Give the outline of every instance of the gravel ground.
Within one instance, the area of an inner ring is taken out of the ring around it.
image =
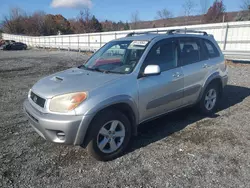
[[[22,110],[22,104],[30,87],[39,79],[49,74],[81,64],[88,56],[74,52],[68,52],[28,50],[29,51],[6,52],[0,50],[0,110],[1,114],[0,129],[0,187],[124,187],[234,187],[250,187],[250,85],[250,65],[244,64],[230,64],[230,79],[229,84],[225,89],[225,94],[219,111],[212,118],[204,118],[200,116],[192,109],[188,109],[173,113],[159,119],[140,126],[139,133],[127,154],[113,161],[107,162],[98,162],[88,156],[84,148],[59,145],[44,141],[30,126]]]

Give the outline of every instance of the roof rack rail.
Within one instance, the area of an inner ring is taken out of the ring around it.
[[[150,32],[130,32],[132,33],[128,33],[126,36],[126,37],[130,37],[135,35],[146,34]]]
[[[182,29],[176,29],[174,30],[168,30],[167,34],[182,33],[186,33],[184,34],[189,33],[193,33],[202,34],[207,36],[208,35],[207,32],[201,31],[192,30]]]
[[[151,31],[139,32],[132,32],[126,35],[126,37],[129,37],[135,35],[139,35],[153,33],[166,32],[170,31],[168,30],[149,30]]]
[[[192,30],[182,29],[176,29],[172,30],[154,30],[142,32],[132,32],[127,34],[126,37],[130,37],[136,35],[140,35],[152,33],[166,32],[166,34],[182,33],[193,33],[202,34],[208,36],[207,32],[201,31]]]

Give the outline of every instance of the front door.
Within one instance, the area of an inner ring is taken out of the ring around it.
[[[142,77],[138,79],[139,100],[140,118],[140,123],[146,120],[165,113],[172,110],[176,109],[182,105],[183,91],[184,83],[182,70],[178,64],[178,43],[173,39],[165,39],[156,43],[152,48],[146,58],[141,68],[142,73],[147,65],[159,65],[161,70],[161,74],[159,75]]]

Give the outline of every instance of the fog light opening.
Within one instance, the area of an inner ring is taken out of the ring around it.
[[[57,134],[57,136],[60,140],[64,140],[65,138],[65,133],[61,131],[57,132],[56,136]]]

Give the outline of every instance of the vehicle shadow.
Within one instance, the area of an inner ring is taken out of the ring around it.
[[[193,123],[198,121],[204,119],[205,117],[201,115],[193,108],[187,108],[182,110],[168,114],[160,118],[141,125],[139,126],[138,131],[138,135],[135,139],[129,152],[131,152],[142,147],[144,147],[154,142],[158,141],[171,135],[172,134],[181,130]],[[241,102],[250,95],[250,88],[243,87],[239,86],[227,85],[225,88],[223,97],[219,105],[217,112],[227,109]],[[216,112],[211,118],[215,118],[219,116]]]

